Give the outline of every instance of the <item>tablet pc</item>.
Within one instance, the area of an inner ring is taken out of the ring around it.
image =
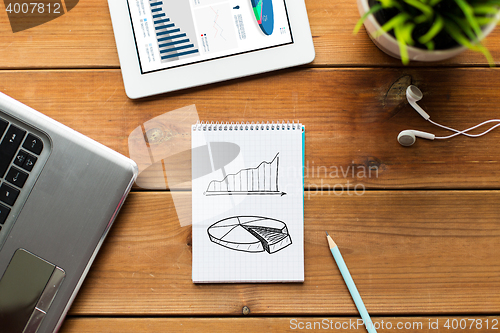
[[[108,0],[115,38],[126,92],[128,97],[133,99],[274,70],[308,63],[314,59],[315,54],[304,0]]]

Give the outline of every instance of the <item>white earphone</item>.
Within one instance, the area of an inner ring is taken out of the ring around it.
[[[406,96],[409,103],[425,120],[428,120],[430,117],[416,102],[421,100],[423,98],[423,94],[419,88],[413,85],[411,85],[407,87],[406,92]]]
[[[413,85],[409,85],[406,91],[406,96],[409,103],[424,119],[435,125],[456,133],[443,137],[438,137],[433,134],[415,130],[405,130],[399,133],[397,140],[402,146],[410,146],[414,144],[416,140],[416,137],[424,138],[429,140],[440,139],[448,139],[460,135],[464,135],[472,138],[481,136],[489,132],[500,125],[500,119],[496,119],[488,120],[462,131],[441,125],[431,120],[429,115],[416,103],[423,98],[423,94],[419,88]],[[466,133],[472,130],[489,123],[497,123],[482,133],[476,134],[472,134]]]
[[[426,139],[433,140],[435,139],[435,135],[430,133],[414,130],[404,130],[399,133],[397,140],[403,146],[410,146],[414,144],[416,140],[416,137],[424,138]]]

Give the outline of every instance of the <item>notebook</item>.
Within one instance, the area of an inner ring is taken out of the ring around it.
[[[192,175],[193,263],[192,279],[194,283],[242,282],[304,282],[304,203],[303,198],[304,128],[300,123],[279,123],[213,124],[199,123],[192,126]]]

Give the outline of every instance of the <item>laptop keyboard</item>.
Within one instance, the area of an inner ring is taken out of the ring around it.
[[[34,134],[0,117],[0,220],[0,231],[1,231],[22,191],[38,159],[44,148],[42,140]]]

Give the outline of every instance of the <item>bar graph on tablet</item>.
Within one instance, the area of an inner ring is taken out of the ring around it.
[[[154,30],[160,53],[161,63],[177,60],[198,54],[199,52],[195,35],[194,25],[189,7],[183,8],[177,2],[175,6],[169,6],[170,1],[166,0],[149,0],[153,19]],[[177,23],[182,21],[182,27]]]

